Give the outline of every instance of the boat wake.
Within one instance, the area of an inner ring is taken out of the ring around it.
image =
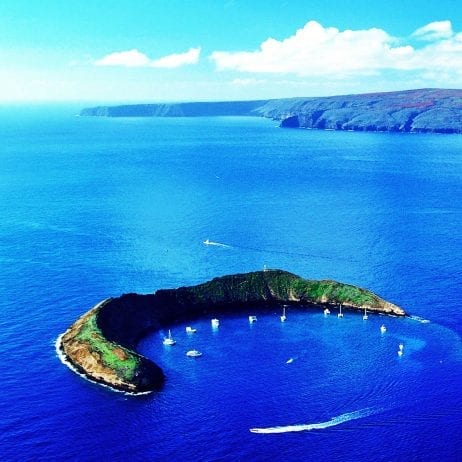
[[[205,239],[207,240],[203,241],[203,244],[213,246],[223,247],[227,248],[232,247],[229,245],[217,242],[211,241],[209,239]]]
[[[418,316],[410,316],[410,319],[416,321],[420,322],[421,323],[430,323],[430,320],[428,320]]]
[[[338,425],[353,420],[358,419],[377,413],[378,411],[372,408],[367,408],[340,415],[326,422],[296,425],[280,426],[261,428],[252,428],[248,430],[253,433],[268,434],[280,433],[295,432],[315,430],[323,429]]]

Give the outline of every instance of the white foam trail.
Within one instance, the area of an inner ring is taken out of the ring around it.
[[[215,246],[224,247],[228,248],[232,246],[225,244],[217,242],[211,241],[207,239],[208,240],[206,240],[202,242],[206,245]]]
[[[253,433],[268,434],[292,432],[309,431],[319,429],[323,429],[341,424],[345,422],[365,417],[378,412],[372,408],[366,408],[360,410],[340,415],[326,422],[308,424],[281,426],[262,428],[252,428],[248,430]]]
[[[430,320],[428,320],[418,316],[410,316],[410,319],[416,321],[420,322],[421,323],[430,323]]]

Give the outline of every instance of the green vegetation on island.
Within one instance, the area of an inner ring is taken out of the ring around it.
[[[132,351],[106,339],[97,324],[97,316],[98,312],[93,312],[81,326],[80,331],[75,335],[75,340],[88,346],[89,351],[93,354],[98,355],[102,364],[114,371],[118,378],[124,381],[132,381],[134,377],[140,361],[139,356]]]
[[[174,289],[162,289],[149,295],[127,294],[101,302],[81,317],[61,336],[57,346],[68,364],[91,380],[121,391],[136,393],[149,392],[160,388],[165,380],[161,369],[150,360],[134,351],[140,338],[147,333],[176,323],[206,316],[224,315],[251,308],[253,313],[258,308],[278,307],[284,304],[301,309],[340,305],[350,309],[402,316],[407,314],[399,307],[386,301],[369,291],[355,286],[328,280],[308,280],[282,270],[267,270],[219,277],[199,285]]]

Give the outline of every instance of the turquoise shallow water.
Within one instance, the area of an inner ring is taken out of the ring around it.
[[[451,136],[350,133],[278,129],[272,121],[244,118],[156,119],[99,119],[74,117],[66,108],[27,110],[1,108],[2,140],[0,151],[0,349],[3,357],[0,439],[3,460],[243,460],[456,460],[461,458],[461,305],[462,207],[462,136]],[[148,397],[130,398],[87,383],[59,363],[54,350],[54,340],[82,313],[107,296],[199,283],[219,275],[260,269],[264,266],[284,269],[309,278],[330,278],[366,287],[430,322],[373,316],[365,323],[359,314],[325,318],[320,312],[288,313],[288,323],[280,324],[277,312],[258,313],[258,322],[250,326],[245,315],[222,319],[219,331],[212,332],[209,319],[199,320],[194,338],[184,334],[184,325],[171,327],[178,344],[169,350],[162,345],[160,332],[145,338],[139,347],[165,369],[168,379],[162,392]],[[205,352],[203,357],[193,361],[184,354],[193,347]],[[250,428],[275,429],[282,433],[251,433]],[[404,356],[397,357],[398,343],[404,342]],[[226,246],[204,246],[205,238]],[[385,321],[388,329],[384,336],[378,329]]]

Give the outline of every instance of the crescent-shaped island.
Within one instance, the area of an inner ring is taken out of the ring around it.
[[[175,289],[163,289],[147,295],[126,294],[100,302],[81,317],[64,333],[58,337],[56,344],[59,355],[70,368],[88,379],[116,390],[134,394],[148,393],[160,389],[165,379],[162,369],[152,361],[134,351],[138,342],[145,334],[174,324],[209,316],[225,315],[249,309],[253,312],[258,308],[265,309],[287,305],[294,309],[321,308],[342,305],[345,309],[358,310],[366,309],[370,312],[399,316],[406,316],[404,309],[382,299],[370,291],[351,285],[328,280],[308,280],[282,270],[265,270],[261,271],[219,277],[203,284]]]

